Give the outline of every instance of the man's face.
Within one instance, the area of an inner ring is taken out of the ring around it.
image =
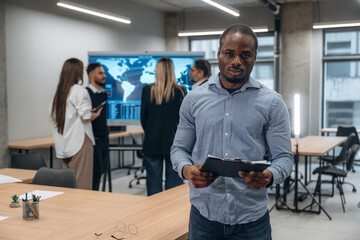
[[[91,74],[93,74],[92,78],[95,84],[102,86],[105,85],[105,81],[106,77],[104,70],[102,67],[99,67],[95,68]]]
[[[222,82],[224,81],[233,84],[241,84],[240,86],[247,81],[250,75],[254,65],[256,58],[256,52],[254,39],[250,35],[238,33],[232,33],[230,32],[224,37],[222,47],[218,51],[217,57],[218,57],[220,73],[220,78]]]
[[[191,80],[191,81],[195,83],[201,80],[202,76],[202,71],[196,68],[195,65],[195,64],[191,67],[191,71],[189,73]]]

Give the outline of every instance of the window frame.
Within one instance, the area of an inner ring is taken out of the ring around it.
[[[339,33],[343,32],[360,31],[360,27],[352,27],[348,28],[342,28],[324,29],[322,32],[323,49],[322,54],[322,83],[321,112],[321,128],[325,128],[325,115],[326,117],[325,108],[325,80],[326,76],[325,67],[326,63],[333,62],[343,62],[356,61],[360,61],[360,53],[358,54],[329,54],[325,55],[326,46],[325,37],[327,33]],[[359,38],[360,40],[360,35]]]

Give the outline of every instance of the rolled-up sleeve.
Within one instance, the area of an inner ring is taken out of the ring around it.
[[[84,121],[85,120],[90,119],[92,115],[91,110],[92,109],[91,100],[89,94],[85,88],[81,87],[80,87],[76,89],[77,91],[74,101],[74,105],[78,113]]]
[[[196,139],[196,134],[194,117],[191,113],[191,99],[189,94],[184,99],[181,106],[180,111],[180,118],[179,123],[173,143],[171,150],[171,159],[173,166],[174,170],[177,171],[180,177],[183,178],[182,174],[182,170],[185,165],[194,165],[191,159],[191,155]]]
[[[284,181],[291,173],[294,162],[292,152],[290,136],[290,130],[291,132],[289,117],[288,113],[287,108],[280,95],[272,103],[270,115],[270,119],[266,128],[266,138],[268,145],[270,153],[272,163],[268,170],[272,172],[273,178],[273,184],[278,184]]]

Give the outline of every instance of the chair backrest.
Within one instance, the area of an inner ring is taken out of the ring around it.
[[[11,154],[11,168],[29,169],[33,170],[37,170],[42,167],[46,167],[45,161],[44,160],[42,156],[38,153],[29,153],[25,154]]]
[[[354,160],[357,153],[360,148],[360,145],[358,144],[356,144],[352,146],[348,155],[346,166],[346,168],[347,172],[351,170],[353,166]]]
[[[38,171],[35,176],[32,183],[35,184],[52,186],[65,187],[72,188],[76,188],[76,180],[75,169],[70,168],[62,169],[58,169],[43,167],[38,170]]]
[[[355,135],[356,134],[352,133],[347,137],[347,139],[343,145],[340,153],[338,157],[336,157],[335,161],[335,165],[337,165],[342,162],[346,162],[347,160],[348,153],[350,142],[352,142],[355,137]]]
[[[337,131],[336,136],[348,136],[352,133],[356,134],[355,135],[355,139],[354,137],[352,141],[351,141],[348,147],[349,149],[355,144],[360,144],[359,135],[358,137],[357,129],[353,126],[349,127],[339,126],[338,127]]]
[[[138,145],[142,145],[136,138],[134,135],[135,134],[129,133],[129,135],[132,139],[134,144]],[[142,150],[138,150],[137,149],[136,154],[139,159],[143,159],[144,157],[144,155]]]

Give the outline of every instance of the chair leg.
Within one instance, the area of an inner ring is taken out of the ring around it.
[[[347,203],[346,202],[342,186],[342,183],[338,181],[336,183],[337,187],[339,190],[341,200],[343,211],[344,213],[345,211],[345,206],[343,206]]]
[[[316,194],[319,193],[319,201],[321,204],[321,172],[320,174],[319,172],[318,177],[314,191],[313,195],[314,195],[315,198],[316,196]],[[313,198],[311,205],[310,203],[310,210],[312,210],[312,207],[315,202]]]
[[[354,184],[353,184],[349,182],[343,182],[343,184],[347,184],[352,186],[353,187],[352,192],[354,192],[354,194],[357,190]]]

